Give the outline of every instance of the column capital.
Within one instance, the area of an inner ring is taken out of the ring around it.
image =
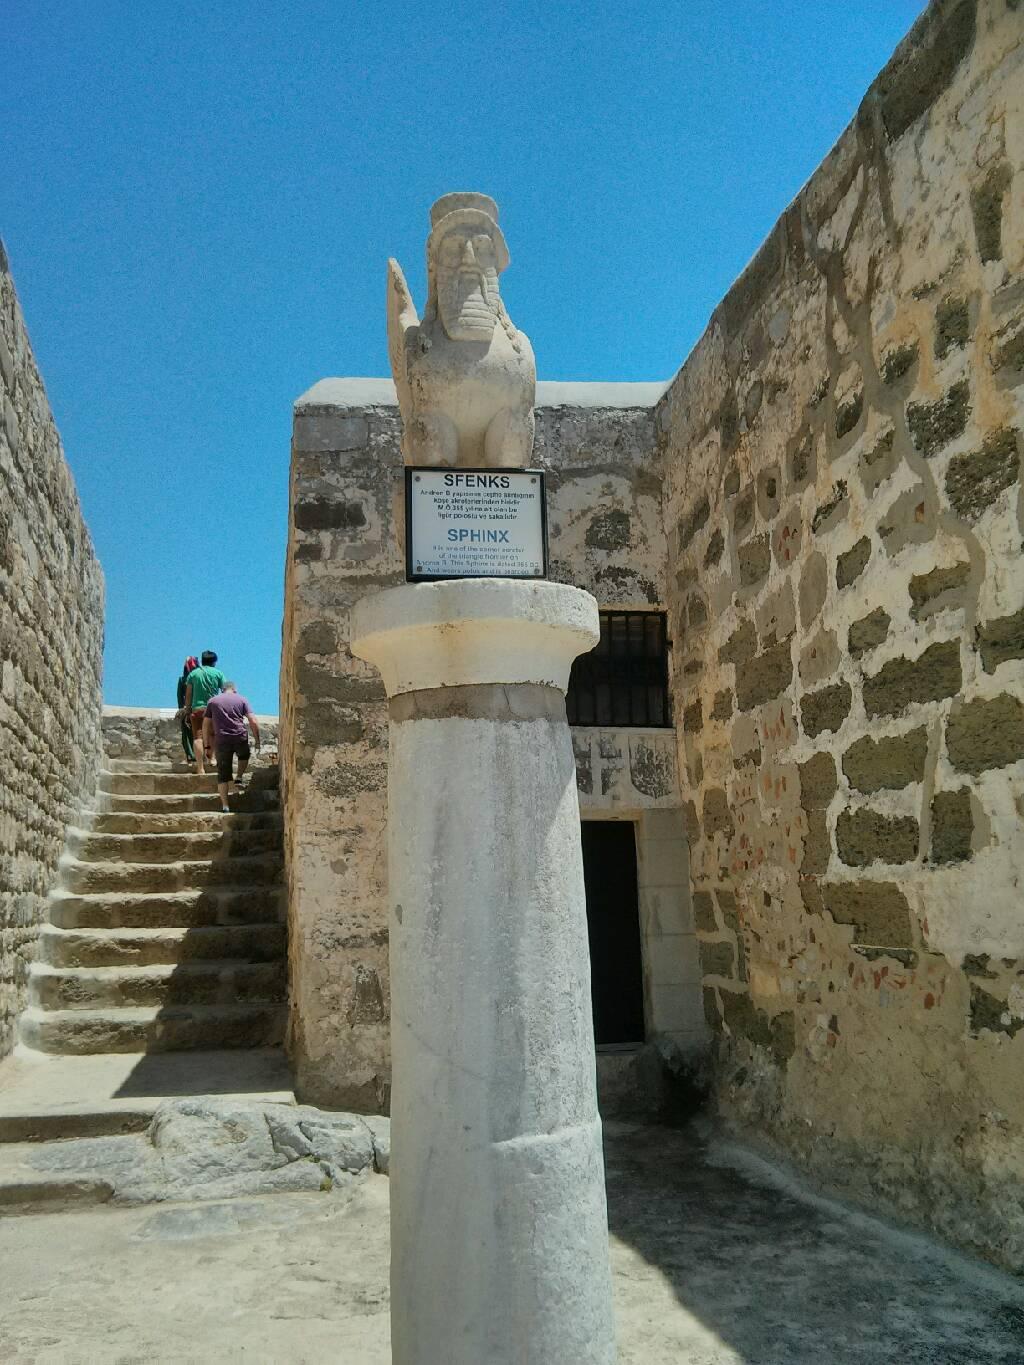
[[[594,647],[600,637],[597,601],[586,591],[556,582],[484,578],[401,585],[358,601],[351,612],[351,652],[379,668],[389,698],[426,689],[484,684],[538,684],[566,691],[572,660]]]

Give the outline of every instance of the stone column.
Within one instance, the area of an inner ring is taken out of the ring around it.
[[[597,603],[582,590],[547,582],[479,579],[402,586],[360,601],[352,614],[352,651],[380,668],[390,701],[388,836],[392,1004],[391,1299],[393,1358],[397,1365],[602,1365],[615,1359],[601,1134],[597,1106],[578,798],[563,697],[572,660],[598,641]]]

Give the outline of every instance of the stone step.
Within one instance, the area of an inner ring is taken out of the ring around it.
[[[49,898],[49,915],[52,925],[62,929],[99,929],[103,930],[176,928],[191,929],[207,926],[257,924],[284,920],[284,889],[277,885],[256,887],[228,886],[156,894],[136,893],[78,894],[59,892]]]
[[[287,1060],[281,1048],[173,1051],[148,1054],[130,1053],[63,1056],[38,1052],[20,1046],[0,1064],[0,1144],[35,1143],[140,1132],[148,1126],[157,1107],[166,1100],[181,1097],[224,1097],[243,1101],[294,1105],[295,1099]]]
[[[100,893],[137,891],[159,893],[218,886],[270,885],[280,882],[282,877],[282,857],[278,853],[251,857],[232,857],[212,860],[151,863],[86,862],[65,856],[60,861],[61,886],[68,891],[79,893]]]
[[[20,1038],[26,1046],[43,1052],[67,1054],[134,1053],[195,1049],[274,1047],[282,1044],[286,1019],[285,1005],[265,1003],[205,1006],[187,1006],[55,1011],[30,1007],[20,1016]]]
[[[152,928],[121,930],[68,930],[46,925],[40,936],[39,961],[54,967],[133,967],[203,960],[234,960],[252,962],[269,962],[283,959],[286,949],[286,929],[281,922],[194,928]]]
[[[129,1008],[203,1005],[208,1006],[283,1002],[287,986],[284,963],[280,961],[251,963],[219,960],[139,966],[57,968],[36,961],[28,972],[28,1005],[46,1011],[87,1011]]]
[[[73,828],[68,831],[67,852],[76,859],[85,862],[122,862],[157,864],[254,856],[266,853],[281,853],[282,833],[280,828],[260,829],[234,829],[203,831],[115,834]]]
[[[189,795],[216,790],[217,780],[215,771],[208,771],[202,776],[188,772],[152,772],[146,773],[114,772],[105,769],[99,774],[99,791],[119,795]],[[278,769],[267,767],[247,774],[246,781],[255,790],[276,787],[278,782]]]
[[[217,810],[208,812],[146,813],[120,812],[105,812],[92,817],[88,832],[95,834],[158,834],[207,833],[250,830],[281,830],[283,826],[282,818],[278,810],[225,814]]]
[[[197,794],[172,796],[100,793],[103,812],[115,813],[168,815],[187,813],[220,813],[220,802],[216,790]],[[280,805],[279,794],[276,788],[249,789],[242,795],[229,794],[228,803],[232,814],[278,811]]]

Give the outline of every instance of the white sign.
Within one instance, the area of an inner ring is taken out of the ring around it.
[[[408,579],[463,577],[543,577],[545,573],[545,525],[543,473],[535,471],[406,468],[407,572]]]

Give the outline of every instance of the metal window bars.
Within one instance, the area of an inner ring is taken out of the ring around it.
[[[668,685],[668,655],[666,614],[652,611],[608,611],[600,611],[601,640],[591,652],[576,659],[572,667],[566,702],[569,725],[628,727],[667,727],[671,725]]]

